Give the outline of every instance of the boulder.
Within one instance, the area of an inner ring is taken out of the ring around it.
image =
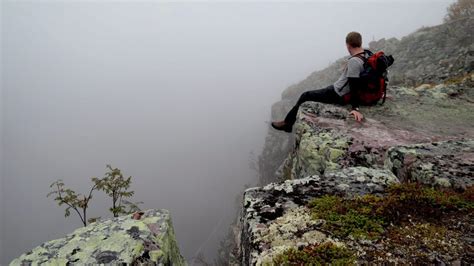
[[[311,219],[309,210],[305,205],[313,198],[328,195],[341,195],[347,197],[352,197],[367,194],[379,195],[390,185],[399,182],[392,172],[382,169],[373,169],[362,167],[350,167],[340,170],[328,171],[323,175],[314,175],[309,177],[277,183],[272,183],[264,187],[247,189],[244,194],[243,210],[241,219],[242,229],[241,235],[242,255],[242,265],[271,265],[272,261],[276,255],[291,247],[304,246],[318,243],[333,242],[345,245],[324,232],[319,226],[321,221]]]
[[[12,261],[10,265],[37,265],[45,263],[51,265],[87,264],[91,265],[104,264],[127,264],[180,265],[186,265],[177,245],[171,220],[170,213],[166,210],[146,210],[139,220],[132,219],[132,215],[128,215],[106,220],[97,221],[75,231],[65,237],[44,243]]]
[[[307,102],[301,106],[298,115],[297,122],[294,127],[295,131],[295,141],[294,148],[278,171],[280,179],[295,179],[317,174],[322,174],[327,170],[339,169],[344,167],[351,166],[382,167],[385,159],[385,154],[388,149],[393,146],[432,141],[441,138],[436,135],[432,135],[419,131],[411,131],[400,128],[393,124],[386,124],[368,117],[363,123],[354,122],[352,118],[347,120],[349,113],[346,108],[314,102]]]
[[[474,140],[462,140],[458,141],[451,140],[447,141],[393,147],[388,150],[386,161],[386,167],[392,171],[402,182],[418,182],[432,186],[445,187],[450,187],[461,190],[464,190],[474,184]]]

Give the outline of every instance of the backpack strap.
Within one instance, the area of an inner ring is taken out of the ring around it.
[[[358,57],[362,59],[362,58],[365,59],[365,51],[360,53],[350,56],[352,57],[350,58],[354,57]]]
[[[364,49],[364,51],[369,57],[373,55],[373,52],[367,49]]]
[[[364,51],[357,54],[351,56],[349,59],[353,57],[357,57],[361,59],[362,60],[363,60],[364,64],[364,66],[367,61],[367,57],[366,59],[365,54],[368,54],[370,57],[372,54],[373,53],[369,50],[364,49]],[[350,81],[345,81],[347,82],[341,87],[344,88],[349,82]]]
[[[387,85],[385,84],[384,90],[384,94],[382,102],[382,106],[385,102],[386,100],[387,89]]]
[[[368,50],[364,50],[363,52],[356,54],[352,56],[351,55],[351,59],[353,57],[357,57],[361,59],[364,63],[365,64],[367,62],[368,58],[367,59],[366,54],[367,54],[369,58],[372,54],[372,52]]]

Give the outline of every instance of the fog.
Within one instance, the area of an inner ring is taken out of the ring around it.
[[[177,238],[182,253],[189,262],[200,251],[211,262],[235,212],[235,200],[246,184],[257,184],[256,172],[249,167],[261,150],[268,127],[270,108],[286,87],[301,80],[313,71],[324,67],[347,53],[344,42],[346,33],[353,30],[361,32],[367,45],[370,40],[385,37],[401,37],[423,26],[440,24],[449,1],[399,1],[287,3],[261,2],[212,3],[94,2],[25,2],[8,1],[2,3],[1,138],[0,255],[2,264],[43,242],[63,236],[81,225],[80,220],[73,214],[65,220],[63,210],[50,198],[46,198],[50,183],[60,178],[77,192],[86,193],[92,177],[104,175],[106,163],[119,168],[127,175],[133,176],[134,200],[144,202],[142,208],[164,208],[171,211]],[[90,216],[108,216],[109,200],[98,191],[91,202]]]

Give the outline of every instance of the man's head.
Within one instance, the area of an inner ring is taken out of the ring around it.
[[[351,32],[347,34],[346,39],[346,45],[349,52],[350,53],[352,54],[351,51],[361,49],[362,43],[362,37],[360,33],[356,32]]]

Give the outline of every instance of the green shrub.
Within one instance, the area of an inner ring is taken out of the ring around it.
[[[337,196],[328,195],[318,198],[313,199],[309,204],[314,219],[323,219],[327,222],[323,225],[324,229],[328,230],[335,236],[343,238],[351,235],[356,238],[377,239],[383,235],[385,227],[390,224],[400,224],[409,218],[436,222],[445,215],[449,213],[471,211],[474,209],[474,188],[472,187],[461,193],[451,190],[438,190],[415,183],[407,183],[391,186],[388,190],[386,196],[382,197],[371,195],[367,195],[351,199],[347,199]]]

